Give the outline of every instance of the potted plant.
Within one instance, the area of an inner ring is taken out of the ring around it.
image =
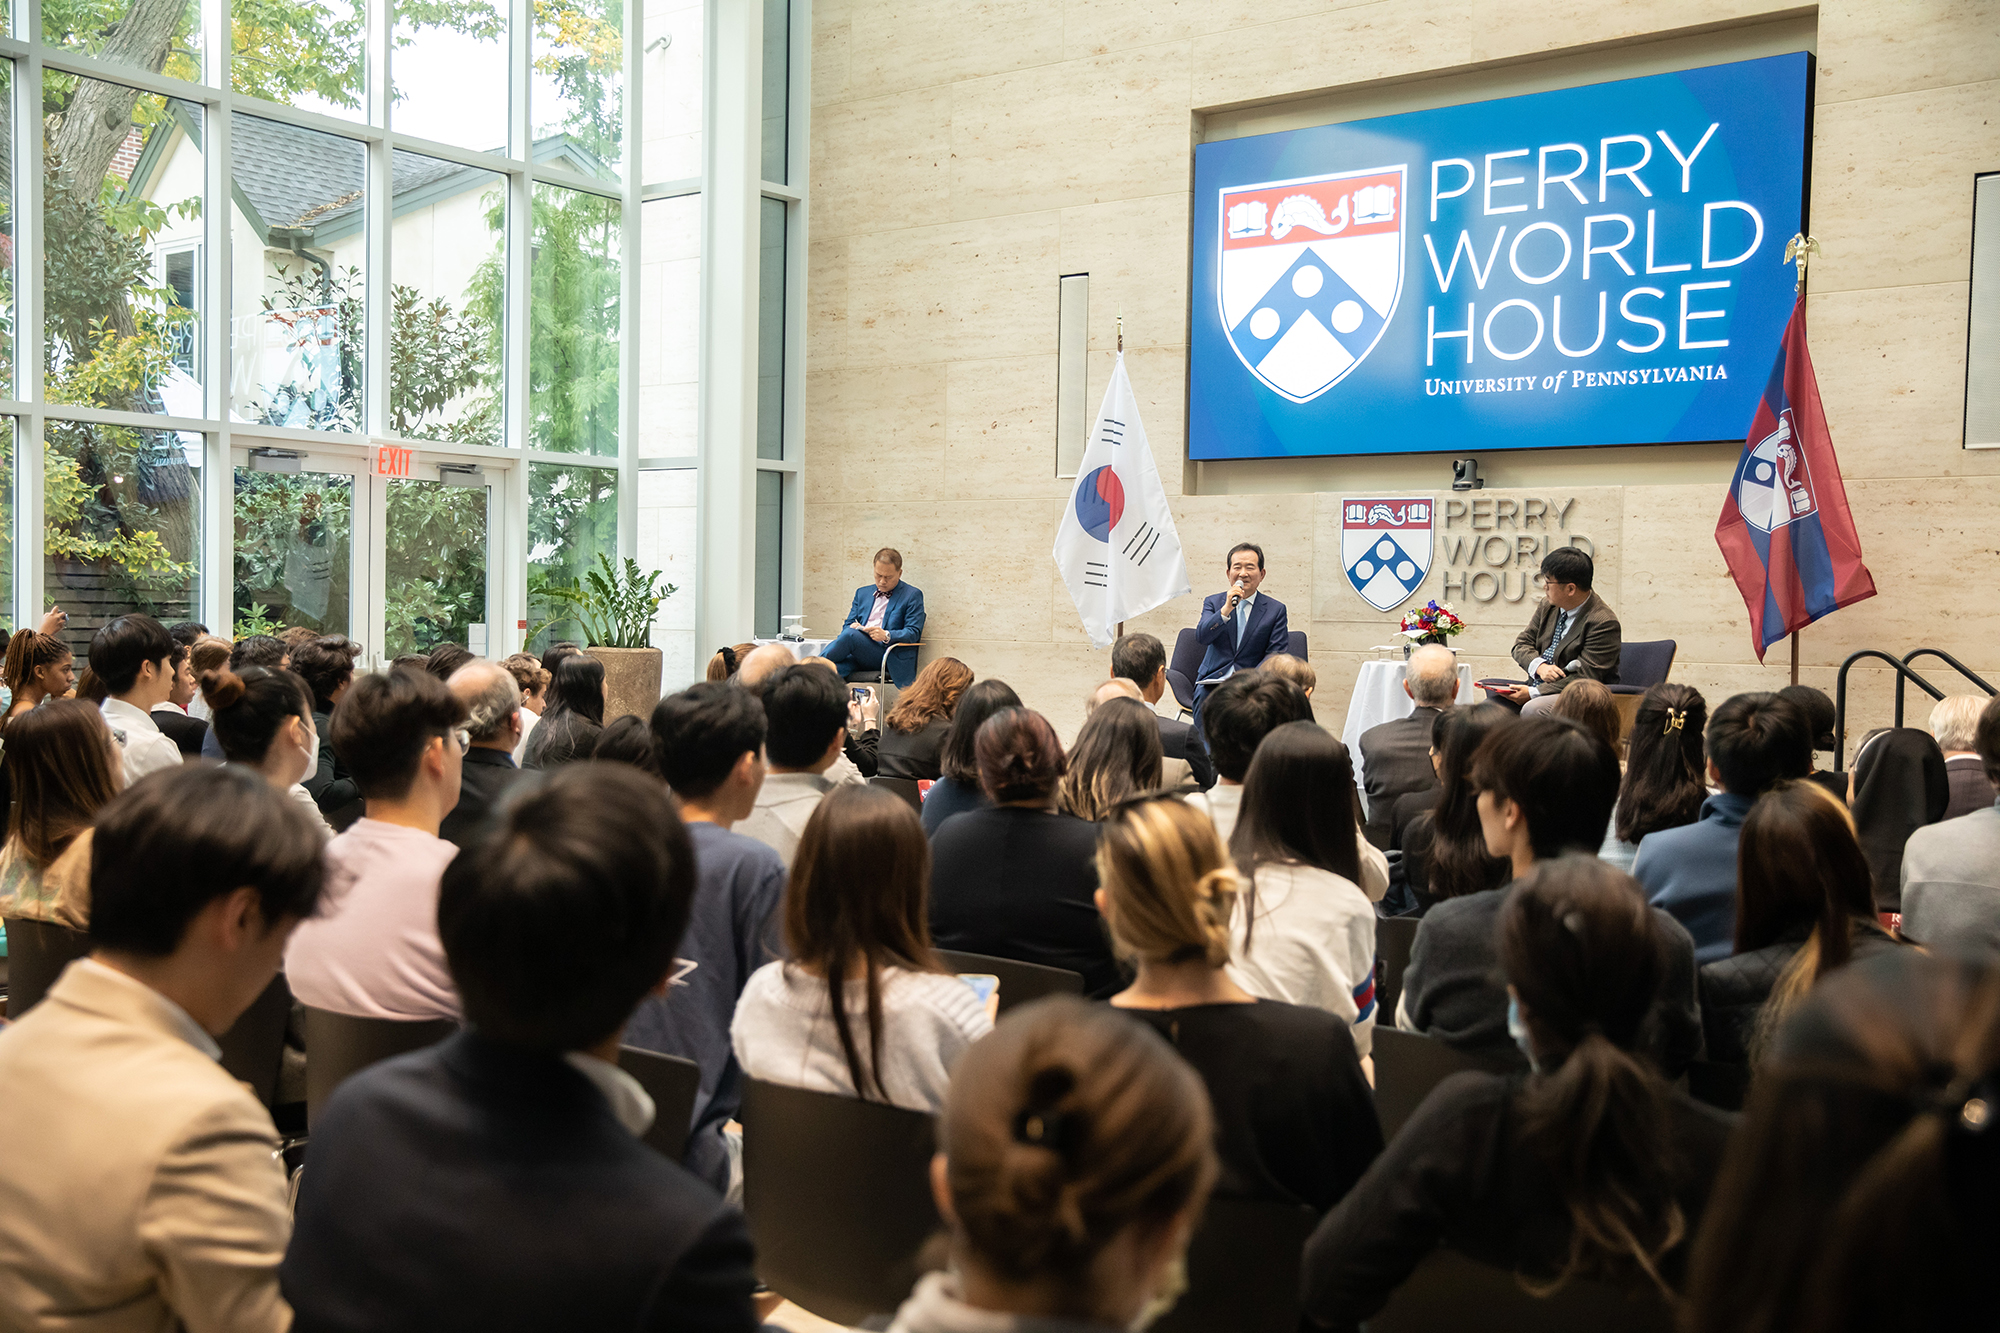
[[[606,722],[629,713],[649,718],[661,695],[663,654],[649,642],[652,624],[660,602],[677,591],[675,584],[661,585],[661,571],[642,572],[635,559],[626,557],[622,571],[600,552],[597,557],[598,568],[587,572],[580,584],[548,587],[545,595],[561,610],[529,635],[557,619],[574,619],[580,624],[589,653],[604,664]]]

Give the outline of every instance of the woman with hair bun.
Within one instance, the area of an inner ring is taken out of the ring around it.
[[[1300,1203],[1322,1213],[1346,1194],[1383,1147],[1379,1124],[1348,1021],[1324,1010],[1257,998],[1237,984],[1228,971],[1240,881],[1208,817],[1177,798],[1164,795],[1130,801],[1110,813],[1100,825],[1097,901],[1119,953],[1137,964],[1137,979],[1109,1001],[1160,1032],[1205,1079],[1214,1110],[1222,1195]]]
[[[304,681],[292,671],[245,665],[240,672],[225,667],[206,673],[202,681],[203,696],[210,712],[210,722],[228,762],[255,770],[311,811],[316,825],[331,834],[318,805],[301,781],[318,767],[320,741],[313,719],[313,694]]]
[[[923,1277],[890,1326],[890,1333],[1113,1333],[1141,1326],[1175,1294],[1177,1266],[1216,1174],[1210,1109],[1198,1076],[1152,1033],[1105,1008],[1071,997],[1051,997],[1018,1010],[964,1054],[954,1071],[932,1167],[932,1189],[950,1236],[951,1269]]]

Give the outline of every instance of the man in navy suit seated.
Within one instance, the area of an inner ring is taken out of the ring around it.
[[[888,654],[888,677],[899,688],[907,688],[915,678],[917,652],[910,650],[889,653],[889,645],[919,642],[926,617],[922,591],[901,579],[903,559],[897,550],[885,547],[874,555],[874,582],[857,589],[841,633],[827,647],[822,655],[834,663],[843,681],[856,670],[875,670]]]
[[[1261,546],[1241,542],[1231,549],[1226,560],[1227,588],[1206,598],[1194,634],[1206,650],[1197,673],[1194,701],[1195,727],[1200,728],[1200,711],[1209,687],[1235,671],[1255,668],[1269,656],[1289,651],[1287,610],[1283,603],[1258,593],[1266,574]]]

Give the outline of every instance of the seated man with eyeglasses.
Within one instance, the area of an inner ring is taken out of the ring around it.
[[[1539,569],[1543,598],[1512,648],[1512,656],[1529,676],[1526,684],[1497,681],[1477,682],[1496,701],[1518,707],[1526,716],[1552,707],[1557,696],[1578,679],[1591,679],[1606,684],[1617,684],[1623,632],[1615,612],[1593,591],[1594,565],[1591,555],[1574,547],[1557,547],[1546,554]]]
[[[355,678],[331,716],[330,743],[353,777],[365,802],[365,815],[328,843],[324,853],[326,888],[322,913],[302,923],[285,954],[285,970],[294,997],[304,1005],[353,1016],[401,1020],[460,1019],[460,1003],[439,938],[437,920],[440,879],[459,849],[438,835],[442,821],[459,801],[468,709],[439,678],[419,669],[405,667]]]

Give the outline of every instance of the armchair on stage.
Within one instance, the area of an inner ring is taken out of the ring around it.
[[[1182,714],[1191,716],[1199,668],[1205,652],[1204,646],[1197,640],[1193,627],[1179,630],[1167,671],[1168,683]],[[1308,659],[1308,635],[1302,631],[1288,631],[1287,651],[1290,655],[1304,660]]]
[[[926,613],[922,590],[901,581],[889,595],[881,626],[888,636],[888,643],[879,643],[860,630],[852,628],[856,621],[868,621],[877,591],[872,583],[858,588],[838,634],[823,654],[835,663],[845,680],[857,684],[892,684],[898,689],[907,688],[915,678]]]

